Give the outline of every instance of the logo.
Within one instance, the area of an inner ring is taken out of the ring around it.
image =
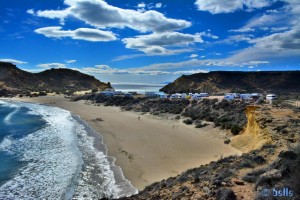
[[[270,194],[270,193],[269,189],[264,189],[261,191],[261,195],[265,197],[269,196]]]
[[[292,197],[293,195],[293,191],[288,188],[278,189],[273,188],[272,190],[273,196],[278,197]]]
[[[270,189],[264,188],[266,189],[262,189],[260,193],[262,195],[260,196],[267,197],[271,196],[276,197],[292,197],[293,195],[293,191],[291,189],[287,188],[281,188],[283,189],[275,188]]]

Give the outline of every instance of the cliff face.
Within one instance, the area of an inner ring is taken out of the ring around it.
[[[273,143],[270,135],[266,129],[261,128],[260,124],[257,122],[256,115],[258,115],[257,111],[255,110],[259,108],[256,106],[247,106],[246,110],[247,122],[246,128],[244,132],[240,135],[238,135],[232,138],[232,146],[244,152],[247,152],[256,149],[260,148],[264,145]]]
[[[167,93],[184,92],[207,92],[211,93],[216,92],[229,92],[233,91],[242,92],[270,92],[279,93],[300,92],[300,71],[290,71],[256,72],[239,72],[219,71],[215,71],[217,72],[201,73],[190,75],[184,75],[177,79],[173,82],[167,85],[160,90]]]
[[[85,90],[97,88],[99,89],[103,89],[111,87],[110,84],[103,83],[96,79],[92,76],[84,74],[74,70],[66,69],[52,69],[48,70],[38,73],[33,73],[27,72],[17,68],[16,66],[10,63],[0,62],[0,89],[6,89],[18,91],[24,90],[29,91],[33,91],[50,90],[54,91],[75,90]]]

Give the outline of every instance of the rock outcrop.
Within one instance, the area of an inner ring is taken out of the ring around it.
[[[258,122],[256,117],[259,113],[255,111],[260,107],[250,105],[246,107],[246,109],[247,123],[245,131],[241,134],[236,136],[231,139],[231,144],[236,148],[244,152],[247,152],[256,149],[260,148],[264,145],[273,143],[270,135],[266,129],[262,128]]]

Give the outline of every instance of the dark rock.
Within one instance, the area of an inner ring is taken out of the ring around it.
[[[291,151],[282,151],[279,153],[279,157],[285,159],[292,160],[296,160],[297,158],[297,154],[295,152]]]
[[[217,199],[220,200],[236,200],[236,196],[233,191],[232,189],[226,188],[222,188],[218,190],[217,195]]]
[[[234,183],[237,185],[243,185],[246,184],[242,181],[238,180],[234,180]]]

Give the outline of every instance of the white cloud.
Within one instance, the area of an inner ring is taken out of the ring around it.
[[[185,71],[176,71],[171,74],[180,75],[186,74],[184,75],[199,73],[207,73],[210,71],[204,70],[189,70]]]
[[[162,3],[156,3],[155,6],[155,8],[161,8],[162,7]]]
[[[300,50],[300,30],[289,30],[291,31],[287,31],[280,33],[275,33],[264,37],[251,40],[250,42],[255,44],[255,47],[260,48],[275,50],[293,50],[297,49]]]
[[[244,26],[238,29],[232,30],[230,31],[233,32],[247,32],[254,31],[257,29],[273,32],[279,32],[284,31],[289,29],[293,29],[293,27],[298,27],[299,29],[300,23],[300,1],[296,0],[281,0],[287,3],[288,4],[277,10],[269,10],[263,14],[262,15],[258,15],[249,20]]]
[[[140,12],[135,10],[119,8],[108,4],[107,2],[100,0],[65,0],[64,3],[69,7],[63,10],[51,10],[39,11],[35,14],[40,17],[44,17],[52,19],[59,19],[63,21],[68,17],[74,17],[92,26],[99,28],[107,28],[111,27],[118,28],[122,28],[126,27],[142,32],[167,32],[176,30],[180,30],[191,26],[190,22],[183,20],[167,18],[161,13],[152,10],[144,12]]]
[[[298,57],[300,56],[300,30],[291,30],[279,33],[274,33],[270,35],[259,38],[253,39],[249,41],[253,46],[247,48],[240,51],[236,53],[232,56],[226,59],[236,62],[246,62],[251,60],[271,59]]]
[[[214,36],[211,32],[210,34],[210,31],[206,32],[205,31],[198,34],[201,36],[203,36],[214,39],[218,39],[219,37],[215,35]]]
[[[146,4],[142,2],[143,3],[140,3],[136,6],[139,8],[145,8],[146,6]]]
[[[201,34],[190,35],[192,34],[185,34],[177,32],[169,32],[167,33],[155,33],[148,35],[143,35],[137,36],[133,38],[126,38],[121,41],[126,44],[126,48],[135,49],[136,49],[143,52],[147,54],[151,54],[155,55],[164,54],[177,53],[182,51],[182,49],[172,50],[166,48],[166,47],[182,45],[186,46],[190,44],[197,43],[202,43],[203,41],[200,35]]]
[[[242,33],[249,32],[254,32],[255,30],[255,29],[247,27],[243,27],[239,29],[233,29],[228,31],[231,32],[238,32]]]
[[[192,54],[191,53],[190,58],[197,58],[198,56],[198,54]]]
[[[23,61],[12,59],[0,59],[1,62],[7,62],[17,65],[26,64],[28,63]]]
[[[60,38],[69,37],[73,39],[80,40],[84,40],[94,42],[99,42],[112,41],[117,39],[115,35],[112,32],[108,31],[104,31],[95,29],[85,28],[81,28],[74,30],[62,30],[62,27],[58,26],[54,26],[52,27],[48,27],[40,28],[35,30],[36,33],[42,34],[47,37],[56,38]]]
[[[74,63],[78,60],[65,60],[66,63],[71,64],[69,63]]]
[[[229,44],[237,44],[238,42],[247,41],[247,42],[253,39],[254,36],[251,34],[237,34],[239,35],[234,35],[230,36],[223,40],[220,40],[214,43],[219,44],[224,44],[222,43]]]
[[[227,13],[231,13],[240,10],[246,9],[247,11],[251,11],[251,10],[269,6],[276,0],[208,0],[196,0],[195,4],[200,11],[207,11],[211,13],[212,14]]]
[[[36,14],[35,13],[33,9],[32,9],[30,9],[25,12],[32,15]]]
[[[64,68],[67,66],[65,64],[61,63],[44,63],[46,64],[41,64],[37,65],[37,67],[44,68]]]
[[[285,31],[291,29],[288,27],[272,27],[271,30],[273,32],[280,32]]]

